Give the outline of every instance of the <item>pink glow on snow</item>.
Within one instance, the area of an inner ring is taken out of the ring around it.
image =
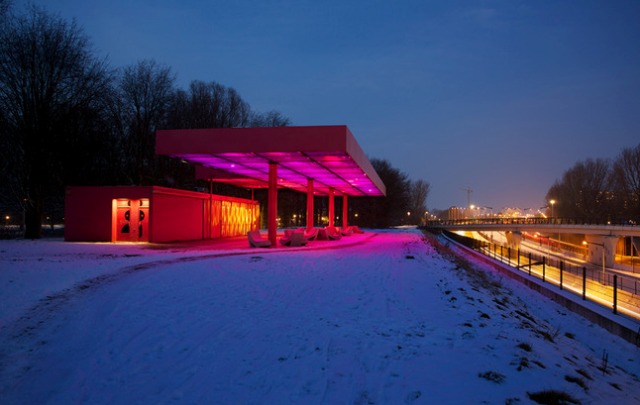
[[[459,266],[443,256],[414,229],[370,232],[333,241],[315,241],[301,248],[250,249],[238,239],[224,242],[152,245],[76,244],[51,241],[0,241],[0,324],[0,354],[8,367],[0,367],[0,390],[5,403],[83,403],[100,404],[131,403],[152,404],[170,401],[181,403],[438,403],[530,403],[526,393],[551,389],[565,392],[585,403],[639,403],[637,376],[640,372],[635,347],[508,278],[504,280],[478,262],[477,269],[488,273],[483,285],[472,281]],[[609,357],[606,374],[599,369],[603,349]],[[583,380],[588,390],[573,382],[582,375],[594,376]],[[542,334],[547,331],[555,336],[552,342]],[[500,377],[500,384],[485,375]]]

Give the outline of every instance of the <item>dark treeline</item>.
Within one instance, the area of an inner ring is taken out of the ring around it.
[[[95,56],[88,38],[75,22],[68,22],[37,7],[30,7],[24,15],[12,15],[8,0],[0,0],[0,176],[0,205],[8,212],[21,216],[26,238],[40,238],[43,223],[61,223],[63,218],[64,187],[68,185],[156,185],[189,189],[209,187],[195,180],[192,166],[181,161],[155,154],[155,130],[161,128],[219,128],[290,125],[289,119],[277,111],[255,112],[235,89],[215,82],[193,81],[187,89],[176,88],[176,76],[170,68],[152,60],[144,60],[120,69],[113,69],[106,60]],[[384,226],[418,222],[425,210],[429,184],[422,181],[414,183],[387,162],[373,160],[374,166],[387,187],[388,197],[382,199],[354,198],[352,212],[360,211],[359,224],[363,226]],[[291,210],[296,210],[298,196],[290,197],[284,192],[280,217],[293,218]],[[218,193],[247,198],[251,194],[245,190],[219,184],[215,187]]]
[[[175,88],[175,76],[170,68],[151,60],[144,60],[121,69],[111,69],[106,60],[95,57],[87,37],[75,22],[69,22],[33,6],[23,15],[8,15],[7,1],[2,1],[0,9],[2,13],[0,31],[0,118],[1,202],[10,212],[23,214],[26,238],[40,237],[42,221],[61,222],[63,214],[64,185],[160,185],[189,188],[196,187],[192,167],[177,160],[155,155],[155,130],[161,128],[242,127],[260,125],[280,126],[289,124],[289,119],[274,111],[263,113],[253,111],[248,103],[232,88],[213,82],[193,81],[187,90]]]
[[[386,197],[354,197],[348,199],[348,223],[362,227],[381,228],[405,225],[418,225],[424,222],[427,208],[427,200],[430,188],[429,183],[422,180],[412,181],[406,174],[395,168],[386,160],[371,158],[371,163],[386,187]],[[306,222],[306,194],[287,190],[283,190],[278,192],[278,209],[282,226],[287,227],[305,226]],[[314,223],[319,226],[326,225],[328,221],[328,201],[326,197],[316,197],[314,201]],[[340,226],[342,222],[342,197],[335,197],[335,205],[336,225]],[[256,197],[263,205],[266,201],[266,193],[260,194],[256,193]]]
[[[613,161],[598,158],[581,161],[565,172],[562,177],[553,184],[546,195],[547,201],[555,200],[554,210],[556,216],[575,218],[599,219],[616,223],[640,223],[640,143],[637,147],[623,149]]]
[[[371,163],[386,187],[386,198],[367,197],[354,199],[352,204],[352,210],[358,214],[357,222],[365,226],[382,228],[399,225],[417,225],[424,222],[427,208],[427,199],[430,189],[430,184],[422,180],[411,181],[407,175],[394,167],[387,160],[371,159]]]

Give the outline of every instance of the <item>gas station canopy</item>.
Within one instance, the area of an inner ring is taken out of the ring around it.
[[[270,164],[277,164],[277,186],[307,192],[309,180],[313,180],[314,195],[329,195],[332,191],[339,195],[352,196],[384,196],[386,192],[384,185],[347,126],[305,126],[300,127],[232,128],[158,130],[156,136],[156,152],[198,164],[196,174],[200,178],[227,183],[246,188],[268,188]]]

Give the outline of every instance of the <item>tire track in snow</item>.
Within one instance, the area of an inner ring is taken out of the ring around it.
[[[88,295],[100,288],[122,280],[131,275],[165,266],[238,256],[253,256],[258,258],[264,255],[297,253],[311,251],[345,249],[364,244],[376,237],[377,233],[370,233],[357,241],[323,246],[308,246],[297,248],[281,248],[266,250],[244,250],[236,252],[226,252],[201,255],[183,256],[170,259],[155,260],[126,266],[108,274],[104,274],[81,281],[70,287],[55,293],[50,294],[41,299],[16,320],[0,326],[0,392],[2,392],[6,380],[11,381],[11,377],[21,373],[23,368],[28,366],[23,365],[24,354],[31,356],[38,352],[39,348],[46,345],[46,338],[40,337],[42,329],[51,328],[54,332],[59,329],[60,325],[51,325],[51,321],[56,317],[58,313],[69,306],[86,299]],[[175,253],[181,256],[189,251]]]
[[[346,248],[365,243],[377,235],[372,233],[365,239],[353,243],[330,246],[308,247],[271,250],[228,252],[189,256],[184,256],[173,259],[164,259],[126,266],[112,273],[100,275],[80,282],[73,286],[56,293],[50,294],[43,298],[36,304],[27,310],[25,314],[13,322],[0,328],[0,336],[5,335],[15,338],[32,335],[45,320],[47,315],[55,312],[74,299],[106,284],[115,282],[135,273],[163,266],[169,266],[181,263],[185,263],[237,256],[253,256],[258,257],[269,254],[288,253]]]

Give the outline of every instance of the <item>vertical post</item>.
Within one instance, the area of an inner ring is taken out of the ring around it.
[[[614,274],[613,277],[613,313],[617,315],[617,274]]]
[[[309,178],[307,180],[307,199],[306,210],[307,208],[306,217],[306,224],[307,230],[311,230],[314,226],[314,197],[313,193],[314,187],[314,183],[313,179]]]
[[[531,265],[532,263],[531,252],[529,252],[528,257],[528,265],[529,275],[531,275]]]
[[[586,300],[586,267],[583,267],[583,275],[582,280],[583,290],[582,299],[585,300]]]
[[[348,197],[346,193],[343,193],[343,201],[342,218],[343,216],[342,225],[343,229],[347,230],[346,229],[348,226]]]
[[[334,197],[335,191],[333,187],[330,187],[329,192],[329,197],[328,195],[329,201],[329,206],[328,210],[329,210],[328,214],[329,218],[329,226],[332,227],[334,226],[335,206],[334,208]]]
[[[508,264],[511,265],[511,248],[509,245],[508,250]]]
[[[208,225],[208,238],[212,238],[213,213],[213,180],[209,179],[209,204]]]
[[[517,253],[517,267],[519,270],[520,266],[520,249],[518,246]]]
[[[546,265],[546,258],[547,257],[543,256],[542,261],[542,279],[543,283],[545,281]]]
[[[503,256],[503,248],[501,244],[500,246],[500,262],[502,262]]]
[[[277,242],[277,163],[273,162],[269,162],[269,172],[268,205],[268,238],[271,242],[272,247],[275,247]]]
[[[560,261],[560,288],[562,291],[563,287],[563,275],[564,261]]]

